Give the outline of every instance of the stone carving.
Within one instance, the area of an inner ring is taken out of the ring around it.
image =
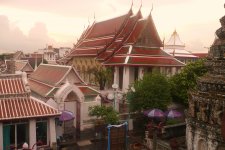
[[[200,139],[199,135],[205,135],[201,137],[208,142],[210,146],[209,150],[216,149],[217,144],[220,144],[225,145],[225,141],[222,137],[221,128],[223,128],[224,124],[222,120],[222,116],[225,115],[225,67],[225,15],[220,20],[221,26],[216,32],[217,37],[214,42],[210,49],[209,55],[205,65],[209,72],[202,77],[198,79],[197,90],[192,90],[189,96],[189,115],[187,119],[187,126],[192,127],[192,130],[187,127],[187,134],[188,136],[191,132],[196,141]],[[196,143],[187,138],[189,144],[187,149],[194,149],[192,150],[198,149],[191,147]],[[216,141],[219,143],[215,144],[212,144],[211,141]],[[224,136],[225,134],[225,127],[224,129]]]
[[[195,106],[193,101],[190,101],[189,106],[189,112],[191,117],[195,117]]]
[[[207,121],[206,109],[206,105],[203,103],[201,103],[200,108],[200,110],[201,120],[205,122]]]

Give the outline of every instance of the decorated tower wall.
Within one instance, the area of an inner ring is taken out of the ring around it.
[[[197,89],[189,92],[189,107],[187,115],[187,123],[186,134],[187,144],[188,150],[225,150],[225,129],[223,129],[225,126],[225,65],[225,16],[220,19],[221,26],[216,32],[216,38],[210,49],[207,60],[206,59],[205,65],[208,69],[208,72],[202,77],[198,80],[197,85]]]

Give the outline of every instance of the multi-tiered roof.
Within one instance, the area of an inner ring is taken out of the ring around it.
[[[94,57],[105,65],[136,65],[140,66],[144,65],[155,66],[183,66],[183,63],[170,56],[170,55],[161,50],[162,44],[151,15],[151,13],[147,18],[143,18],[140,9],[135,15],[131,9],[126,14],[121,16],[104,21],[100,22],[95,22],[83,32],[80,38],[71,53],[66,57],[67,61],[73,57],[77,57],[84,56]]]
[[[176,30],[175,30],[171,36],[169,40],[164,46],[164,51],[165,51],[173,56],[177,58],[192,58],[194,59],[198,58],[198,57],[194,55],[190,52],[185,49],[185,43],[182,42],[179,36],[179,35]]]

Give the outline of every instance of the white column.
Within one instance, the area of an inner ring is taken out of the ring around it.
[[[123,92],[127,92],[128,88],[129,88],[130,80],[130,70],[129,66],[124,66],[123,73],[123,85],[122,90]]]
[[[30,119],[29,122],[29,148],[32,148],[33,145],[36,144],[36,140],[37,142],[36,137],[36,120],[34,119]],[[33,149],[36,149],[36,145],[35,148]]]
[[[176,67],[172,67],[172,72],[171,70],[173,76],[174,75],[176,74]]]
[[[83,131],[84,129],[83,122],[84,118],[83,113],[84,106],[84,102],[82,102],[84,101],[80,102],[80,131]],[[84,99],[83,97],[82,99]],[[76,118],[75,117],[75,119],[76,119]]]
[[[52,148],[52,144],[55,143],[56,143],[56,130],[55,123],[55,119],[56,118],[52,117],[50,118],[49,119],[49,125],[48,123],[49,127],[49,135],[50,145]]]
[[[139,67],[138,72],[138,79],[143,79],[144,73],[144,67]]]
[[[119,85],[119,67],[117,66],[115,66],[114,71],[114,82],[112,82],[118,85]]]
[[[0,123],[0,149],[3,150],[3,123]]]

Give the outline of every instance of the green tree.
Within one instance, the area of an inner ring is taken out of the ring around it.
[[[171,90],[171,95],[174,102],[177,102],[184,105],[185,106],[187,106],[188,102],[188,93],[187,95],[188,90],[193,89],[196,87],[198,77],[202,76],[203,75],[207,72],[207,68],[204,65],[205,60],[202,59],[195,62],[192,62],[186,65],[181,71],[181,72],[175,75],[170,78]]]
[[[166,77],[159,73],[155,72],[150,74],[145,74],[142,80],[139,80],[134,83],[133,87],[129,89],[127,94],[127,98],[129,102],[130,111],[139,111],[151,108],[154,108],[165,109],[168,104],[168,102],[169,104],[171,99],[170,90],[170,85]]]
[[[116,124],[120,121],[119,120],[118,114],[112,107],[100,106],[96,105],[98,106],[89,107],[89,116],[93,116],[97,117],[97,120],[103,120],[105,124]]]
[[[94,74],[96,82],[99,84],[100,88],[100,90],[104,90],[106,83],[111,81],[112,79],[112,72],[111,68],[105,68],[101,66],[102,67],[94,67],[96,68],[89,70]]]

